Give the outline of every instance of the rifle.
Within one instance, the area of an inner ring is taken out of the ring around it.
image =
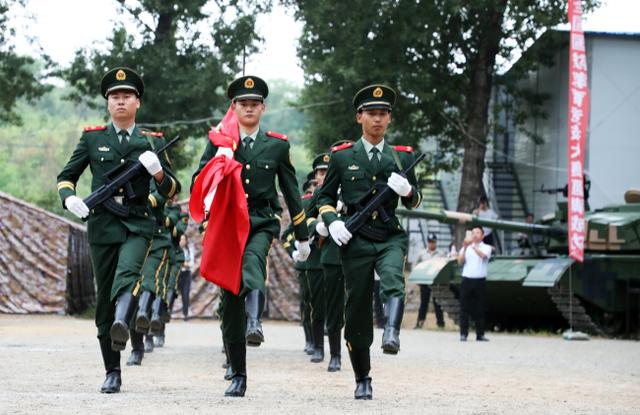
[[[385,184],[373,188],[357,203],[358,211],[345,222],[345,226],[350,233],[360,232],[361,235],[373,241],[382,242],[387,239],[387,232],[365,224],[372,215],[379,215],[382,221],[386,224],[390,219],[389,215],[384,208],[384,204],[396,193],[387,185]],[[422,153],[404,170],[399,173],[404,177],[420,162],[426,157],[426,153]]]
[[[553,194],[562,193],[566,198],[567,194],[567,187],[551,188],[545,189],[543,184],[540,188],[539,190],[534,190],[534,192]]]
[[[97,206],[102,205],[109,211],[115,215],[121,217],[129,217],[129,207],[115,201],[112,197],[123,185],[126,191],[126,198],[130,200],[136,197],[131,184],[131,180],[142,173],[146,173],[146,169],[138,159],[133,163],[117,166],[104,174],[106,182],[88,196],[84,201],[85,205],[91,210]],[[156,151],[156,155],[159,155],[177,142],[181,137],[178,135]]]

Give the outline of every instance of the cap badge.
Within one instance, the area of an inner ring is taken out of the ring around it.
[[[252,78],[247,78],[244,83],[244,87],[250,89],[254,87],[254,82]]]
[[[122,70],[121,69],[116,72],[116,79],[119,81],[124,81],[126,78],[126,73]]]
[[[329,162],[330,160],[330,156],[326,154],[325,154],[323,158],[323,162]]]
[[[376,98],[381,98],[383,95],[383,90],[379,87],[378,87],[374,89],[373,93],[373,97]]]

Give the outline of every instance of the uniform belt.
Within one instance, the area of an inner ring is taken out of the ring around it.
[[[123,196],[113,196],[114,201],[119,204],[121,205],[134,206],[145,206],[146,204],[147,199],[145,198],[139,197],[135,197],[132,199],[128,199]]]
[[[271,204],[269,200],[263,199],[257,199],[255,200],[249,200],[248,203],[248,209],[251,210],[255,210],[267,207],[271,207]]]

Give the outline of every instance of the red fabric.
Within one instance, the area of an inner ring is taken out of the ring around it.
[[[192,217],[198,222],[205,220],[204,201],[207,194],[215,188],[216,192],[209,211],[209,220],[203,240],[203,249],[200,268],[200,274],[207,280],[236,295],[240,292],[242,259],[250,227],[247,204],[241,178],[242,164],[223,155],[211,159],[198,175],[192,189],[189,208]],[[220,125],[210,131],[209,137],[214,145],[229,146],[224,143],[232,145],[232,149],[236,149],[239,138],[237,119],[230,108]]]

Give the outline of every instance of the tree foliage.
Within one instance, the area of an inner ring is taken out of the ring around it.
[[[257,13],[268,11],[270,6],[269,1],[253,0],[223,0],[212,2],[205,0],[162,1],[152,0],[124,1],[118,0],[122,13],[133,19],[137,26],[138,37],[128,31],[123,24],[117,24],[109,39],[110,47],[106,52],[95,50],[78,50],[70,67],[61,73],[75,89],[69,98],[95,107],[105,107],[104,100],[99,97],[99,85],[102,75],[113,66],[128,66],[140,73],[145,83],[145,92],[137,118],[137,122],[152,129],[161,130],[169,137],[180,133],[183,137],[194,136],[204,136],[212,120],[195,122],[224,112],[228,103],[224,94],[227,83],[240,71],[243,52],[250,53],[255,51],[259,36],[253,29]],[[183,151],[184,144],[171,154],[178,168],[188,163]],[[214,5],[217,9],[209,14],[205,8]]]
[[[456,170],[462,163],[462,182],[458,204],[458,210],[471,211],[482,191],[481,185],[488,132],[491,128],[489,105],[498,70],[514,58],[514,54],[527,48],[544,31],[566,21],[567,0],[357,0],[339,3],[304,0],[291,0],[286,2],[295,8],[297,18],[305,24],[298,51],[305,73],[305,84],[301,104],[306,106],[310,124],[306,138],[309,144],[317,149],[326,148],[336,137],[359,138],[360,130],[355,122],[350,100],[359,88],[373,82],[387,83],[398,91],[399,97],[388,138],[393,142],[416,145],[425,144],[425,139],[438,149],[430,168]],[[539,50],[541,59],[533,59],[519,66],[518,75],[523,76],[540,61],[550,56],[549,49]],[[584,1],[587,10],[597,6],[598,0]],[[530,98],[533,103],[540,98],[521,94],[515,98]],[[508,85],[515,85],[518,76],[513,73]]]
[[[17,102],[22,98],[31,101],[41,96],[50,89],[50,86],[42,83],[42,79],[46,76],[44,72],[51,64],[47,56],[42,55],[39,60],[30,56],[23,56],[16,53],[11,41],[15,34],[15,29],[9,27],[9,9],[14,6],[24,7],[24,0],[0,0],[0,92],[0,123],[15,124],[19,125],[22,121],[20,114],[15,109]]]

